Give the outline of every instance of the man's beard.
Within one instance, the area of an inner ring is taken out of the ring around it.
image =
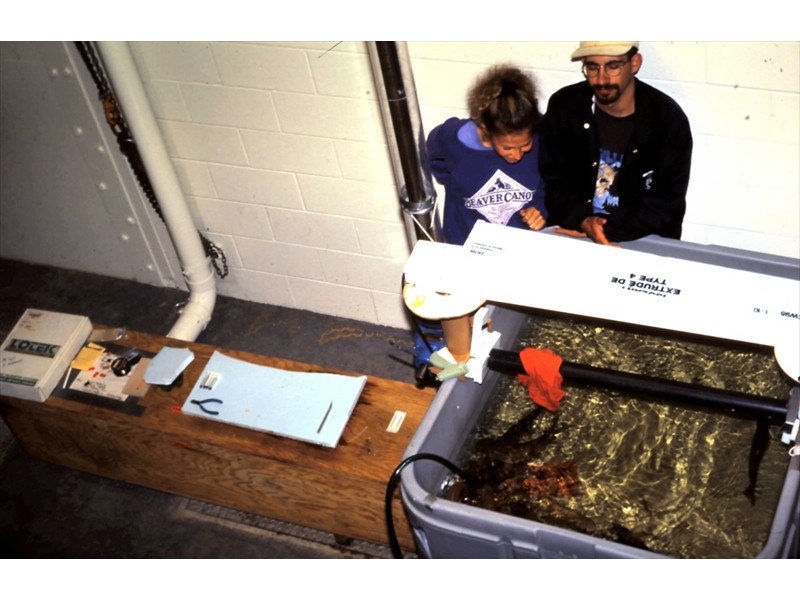
[[[617,101],[620,96],[620,89],[618,85],[611,84],[609,85],[598,85],[592,86],[595,94],[598,103],[606,105],[611,104]],[[610,92],[602,95],[597,93],[601,91]]]

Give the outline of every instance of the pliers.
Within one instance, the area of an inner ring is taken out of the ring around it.
[[[211,410],[205,407],[205,403],[212,403],[223,404],[222,400],[214,398],[202,400],[195,400],[197,399],[190,400],[191,403],[197,405],[204,412],[211,415],[219,415],[219,411]]]

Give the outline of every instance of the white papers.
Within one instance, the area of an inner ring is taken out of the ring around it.
[[[128,397],[124,390],[130,378],[130,374],[125,376],[117,376],[112,371],[112,363],[119,357],[110,351],[103,351],[98,354],[93,363],[89,368],[81,370],[75,378],[69,385],[69,389],[124,402]]]

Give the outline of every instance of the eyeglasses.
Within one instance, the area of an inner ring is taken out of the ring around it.
[[[619,75],[623,66],[630,62],[630,58],[625,60],[619,60],[611,61],[602,65],[590,62],[584,62],[582,66],[582,72],[587,77],[599,75],[602,69],[606,74],[613,77],[614,76]]]

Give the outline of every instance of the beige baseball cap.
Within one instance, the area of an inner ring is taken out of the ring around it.
[[[639,41],[580,41],[579,48],[572,53],[571,60],[575,61],[588,56],[619,56],[625,54],[633,47],[639,48]]]

